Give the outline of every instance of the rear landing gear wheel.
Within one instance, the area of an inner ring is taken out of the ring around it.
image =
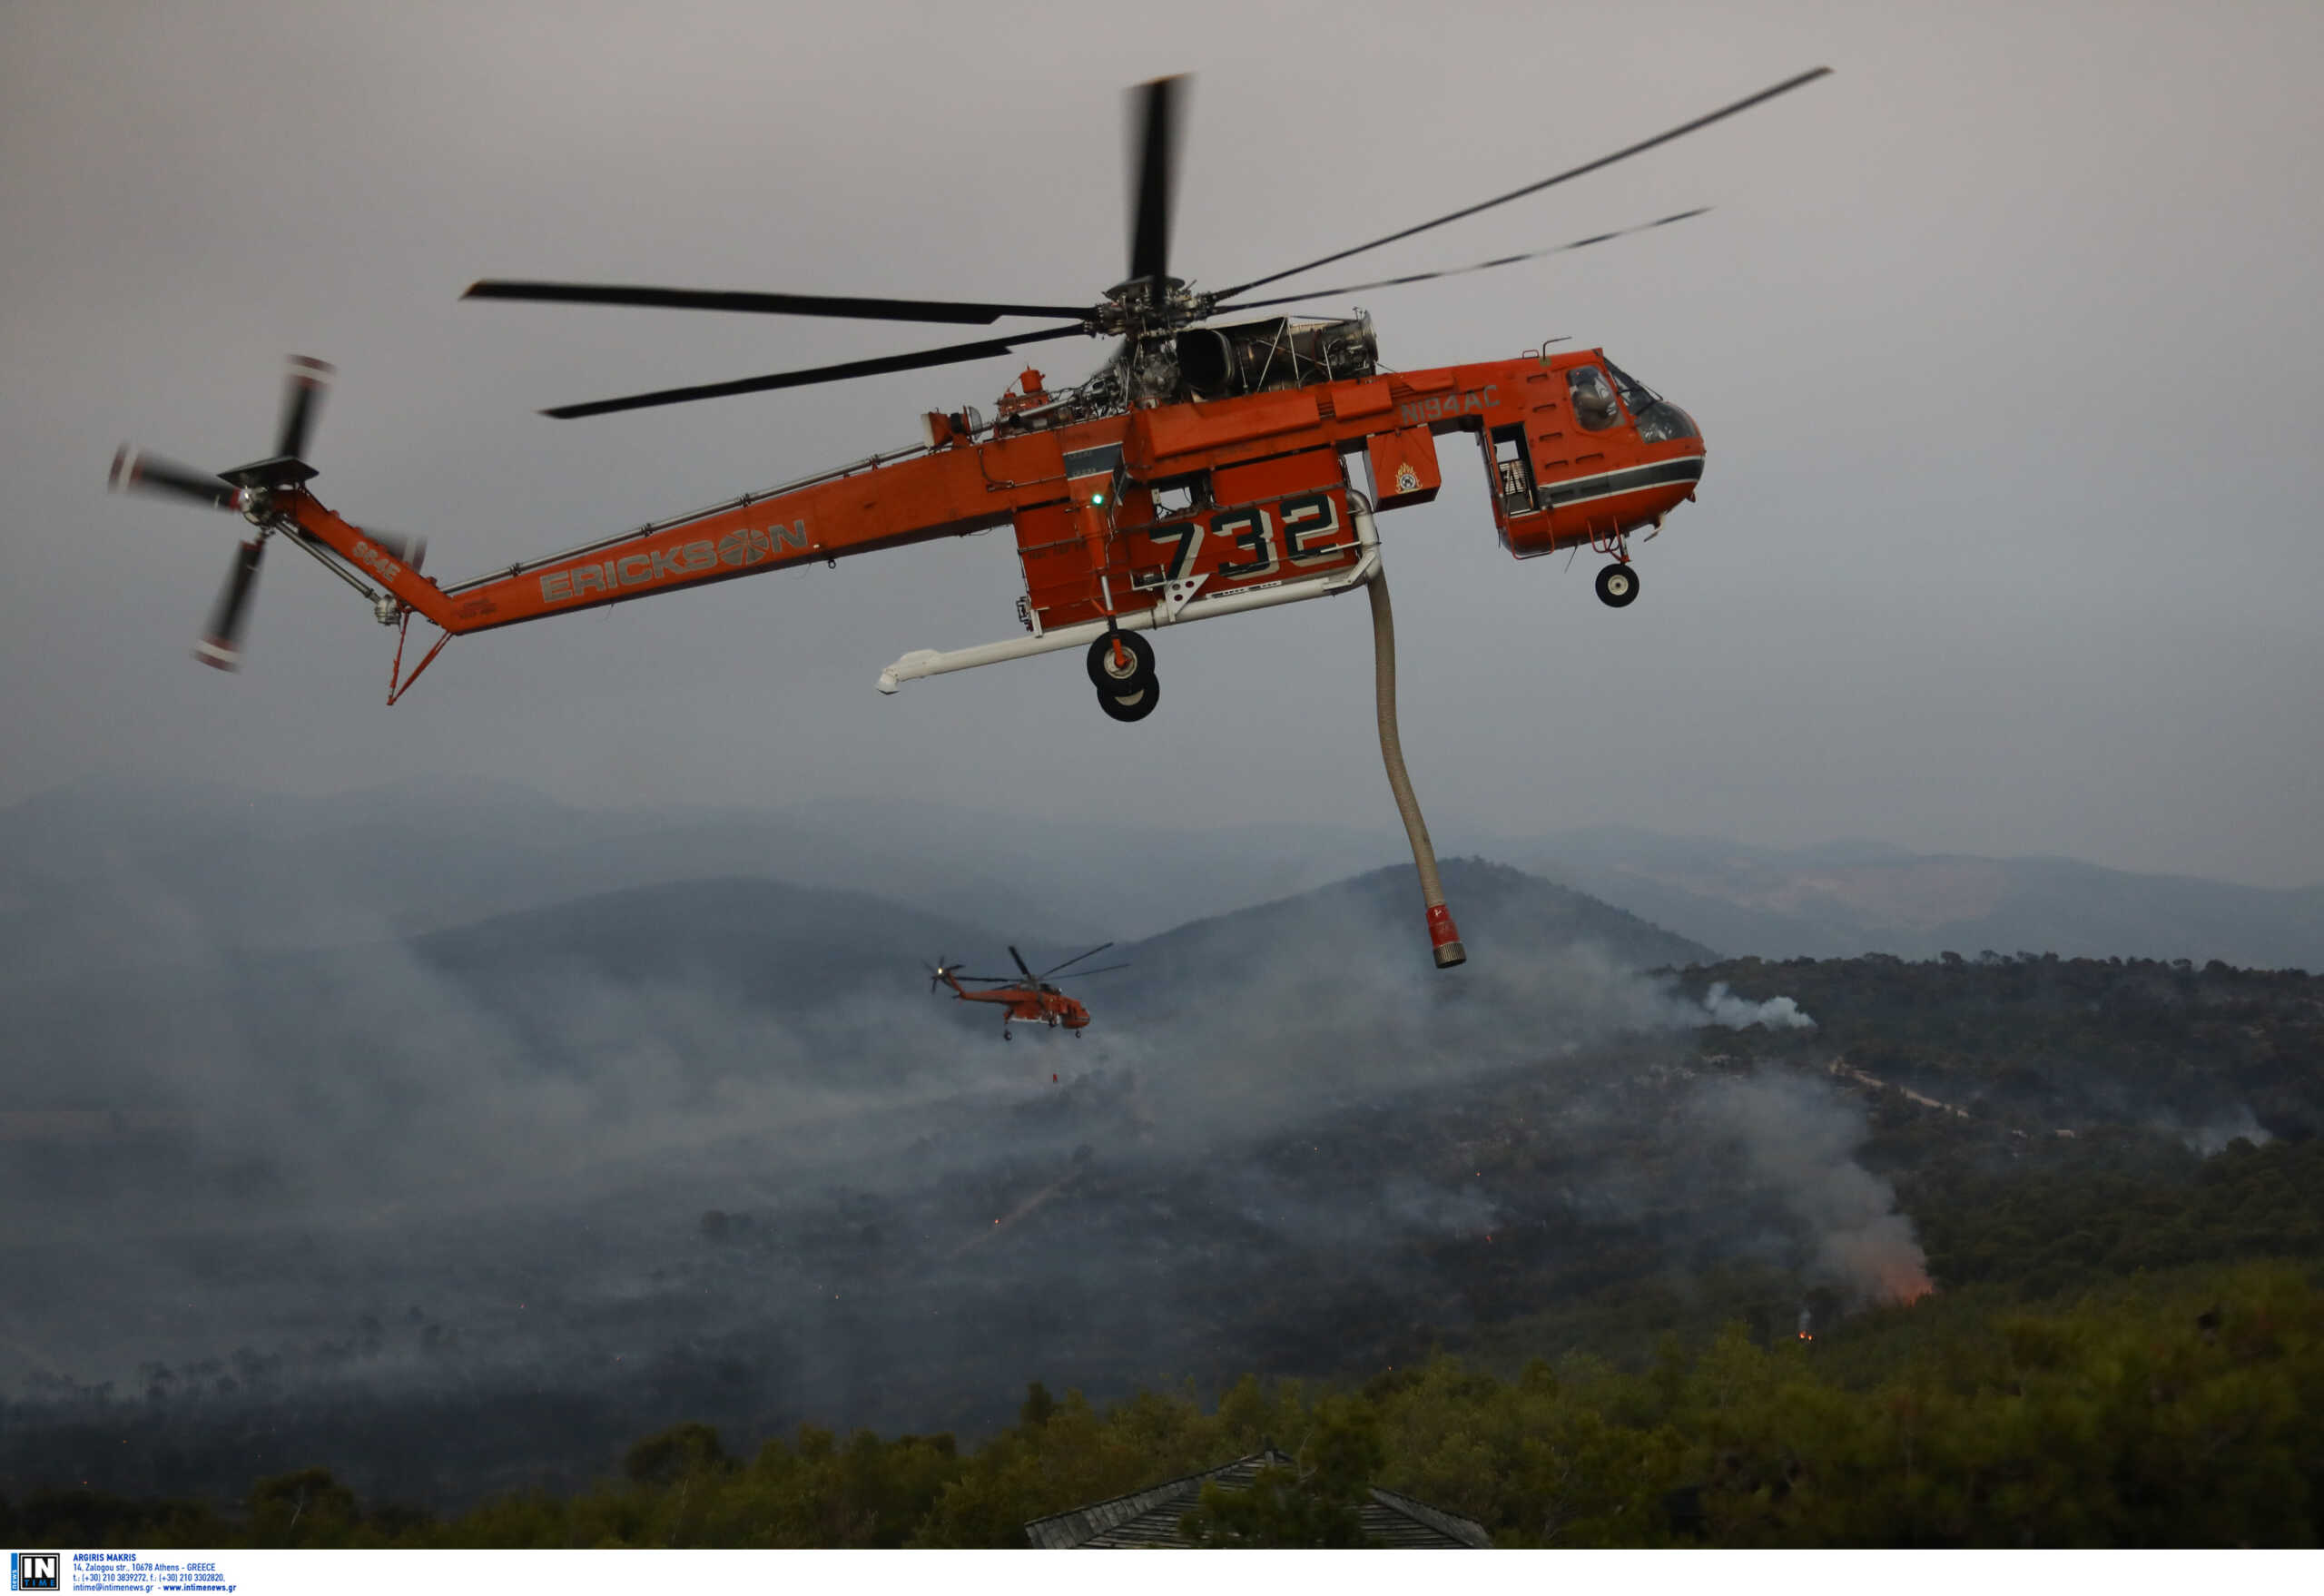
[[[1640,585],[1636,570],[1627,563],[1616,562],[1602,567],[1596,578],[1596,591],[1601,602],[1610,607],[1623,607],[1633,602],[1638,595]]]
[[[1011,1031],[1005,1027],[1002,1034],[1004,1041],[1011,1040]]]
[[[1150,643],[1135,632],[1118,632],[1093,641],[1087,656],[1088,670],[1093,685],[1102,694],[1123,694],[1155,679],[1155,652]],[[1121,657],[1117,658],[1117,642]]]
[[[1105,714],[1118,722],[1134,722],[1142,720],[1152,713],[1158,703],[1158,679],[1149,675],[1143,683],[1128,693],[1111,692],[1100,688],[1098,701]]]

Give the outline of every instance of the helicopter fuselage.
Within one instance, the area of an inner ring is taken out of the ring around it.
[[[397,604],[456,635],[941,537],[1012,527],[1026,584],[1019,620],[1034,635],[1078,623],[1175,619],[1187,603],[1348,575],[1361,558],[1350,494],[1382,511],[1433,500],[1443,482],[1436,439],[1455,431],[1474,434],[1484,454],[1494,522],[1502,545],[1521,558],[1589,544],[1627,560],[1627,538],[1693,498],[1704,461],[1703,439],[1685,413],[1633,384],[1595,350],[1334,380],[1126,410],[1042,426],[1028,392],[989,429],[929,417],[930,447],[841,469],[784,489],[753,495],[446,587],[421,575],[316,500],[302,482],[271,490],[258,512],[325,546],[386,587]]]
[[[1004,1005],[1006,1023],[1039,1023],[1078,1032],[1091,1022],[1087,1006],[1044,983],[1034,985],[1011,985],[986,990],[969,990],[948,974],[940,977],[960,1000]]]

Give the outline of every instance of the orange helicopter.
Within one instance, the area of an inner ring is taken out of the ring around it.
[[[1091,1020],[1087,1007],[1049,983],[1049,978],[1115,945],[1110,941],[1039,973],[1032,972],[1014,945],[1008,948],[1022,979],[980,977],[962,973],[960,966],[948,964],[940,958],[930,970],[931,993],[940,982],[951,988],[958,1000],[1004,1004],[1002,1039],[1010,1040],[1012,1022],[1039,1022],[1053,1029],[1063,1028],[1077,1038]],[[1075,980],[1129,967],[1127,962],[1078,971]],[[989,987],[990,990],[969,990],[966,982]]]
[[[1440,967],[1463,960],[1393,732],[1393,636],[1374,513],[1433,501],[1443,481],[1436,439],[1466,432],[1482,451],[1498,539],[1517,558],[1587,547],[1607,557],[1596,589],[1605,605],[1627,606],[1640,592],[1630,539],[1696,496],[1706,449],[1695,420],[1592,348],[1401,371],[1384,366],[1370,316],[1297,320],[1276,307],[1512,265],[1699,216],[1699,210],[1469,266],[1251,300],[1258,290],[1592,173],[1784,94],[1828,73],[1818,67],[1586,163],[1432,220],[1216,291],[1173,275],[1168,253],[1182,78],[1147,83],[1137,94],[1128,276],[1091,305],[965,301],[484,280],[465,297],[973,325],[1041,317],[1049,324],[917,351],[550,409],[564,419],[953,364],[1079,336],[1119,340],[1094,375],[1056,392],[1029,367],[987,418],[973,409],[923,414],[921,443],[447,586],[420,574],[425,546],[350,524],[313,496],[305,449],[328,366],[294,360],[273,454],[213,476],[123,445],[113,462],[112,486],[184,498],[241,514],[255,531],[240,547],[195,655],[207,665],[235,669],[265,544],[279,534],[366,597],[378,621],[399,632],[386,698],[397,703],[454,636],[913,543],[1011,527],[1024,586],[1016,606],[1019,635],[974,647],[907,651],[879,675],[883,694],[907,681],[1043,653],[1082,648],[1100,709],[1118,722],[1144,720],[1159,704],[1152,630],[1366,588],[1373,606],[1383,752],[1420,871],[1433,949]],[[406,675],[402,657],[415,615],[442,634]]]

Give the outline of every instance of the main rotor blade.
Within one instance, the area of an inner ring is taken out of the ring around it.
[[[1130,962],[1126,962],[1077,972],[1072,978],[1078,981],[1098,974],[1130,968]]]
[[[313,358],[295,355],[290,358],[275,456],[303,460],[305,447],[322,397],[335,369],[328,363]]]
[[[1082,334],[1083,328],[1078,324],[986,340],[715,384],[664,390],[547,409],[540,414],[557,419],[573,419],[748,393],[780,389],[971,360],[1008,352],[1019,345]]]
[[[989,326],[1001,317],[1082,318],[1093,314],[1088,307],[696,290],[485,279],[470,286],[461,298],[683,309]]]
[[[241,545],[194,654],[202,663],[230,672],[238,668],[241,653],[241,641],[263,553],[264,537],[255,537]]]
[[[1015,963],[1027,980],[1037,981],[1039,978],[1030,970],[1016,947],[1012,944],[1009,946],[1009,950]]]
[[[222,509],[232,509],[239,489],[217,477],[146,451],[135,450],[124,444],[117,450],[109,477],[109,488],[115,491],[136,491],[154,496],[189,499]]]
[[[1312,291],[1238,304],[1232,309],[1238,311],[1307,300],[1331,299],[1363,291],[1465,274],[1539,259],[1587,247],[1707,213],[1710,207],[1699,207],[1644,223],[1595,235],[1554,247],[1493,259],[1463,267],[1425,271],[1328,290]]]
[[[1158,279],[1167,276],[1178,140],[1177,103],[1187,77],[1181,75],[1155,79],[1132,91],[1135,133],[1129,266],[1129,279]]]
[[[1040,973],[1043,979],[1052,975],[1072,964],[1077,963],[1117,944],[1112,941],[1108,941],[1065,961]]]
[[[1215,297],[1218,303],[1257,287],[1392,243],[1519,199],[1610,165],[1668,143],[1783,94],[1829,74],[1829,67],[1817,67],[1639,143],[1526,186],[1374,240],[1226,289]]]

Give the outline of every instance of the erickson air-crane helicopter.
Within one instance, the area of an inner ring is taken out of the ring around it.
[[[1416,856],[1437,963],[1463,959],[1397,744],[1393,715],[1393,629],[1373,512],[1432,501],[1442,482],[1436,439],[1466,431],[1483,451],[1499,540],[1520,559],[1586,546],[1609,557],[1596,581],[1600,598],[1619,608],[1638,596],[1629,539],[1695,496],[1706,452],[1695,421],[1591,348],[1403,371],[1383,367],[1372,320],[1235,319],[1289,304],[1514,264],[1680,221],[1699,210],[1474,265],[1253,300],[1252,291],[1508,203],[1655,148],[1825,76],[1819,67],[1570,170],[1402,230],[1216,291],[1172,274],[1169,246],[1182,78],[1163,78],[1137,90],[1128,276],[1093,304],[986,302],[502,281],[478,281],[466,297],[990,326],[1003,320],[1045,319],[1049,324],[907,353],[556,408],[544,414],[570,419],[953,364],[1079,336],[1119,340],[1096,374],[1058,392],[1029,368],[987,418],[971,409],[923,415],[923,443],[450,585],[420,574],[424,545],[364,530],[314,498],[305,447],[328,366],[294,360],[274,453],[213,476],[125,446],[113,459],[113,486],[186,498],[239,513],[251,524],[195,653],[207,665],[235,669],[265,544],[280,534],[359,591],[399,637],[387,697],[395,704],[455,635],[907,544],[1011,526],[1024,580],[1017,637],[970,648],[909,651],[881,673],[878,687],[1035,654],[1086,647],[1088,671],[1104,714],[1131,723],[1151,714],[1160,698],[1150,629],[1366,588],[1373,606],[1384,758]],[[442,633],[406,676],[401,656],[414,615]]]
[[[930,970],[931,993],[940,983],[950,988],[958,1000],[1003,1004],[1003,1040],[1010,1039],[1011,1022],[1041,1023],[1053,1029],[1061,1027],[1076,1037],[1091,1022],[1088,1008],[1050,983],[1050,978],[1115,945],[1110,941],[1039,973],[1031,971],[1015,945],[1008,947],[1021,978],[992,978],[964,974],[959,965],[949,965],[940,958]],[[1129,967],[1127,962],[1078,971],[1071,979],[1082,979]],[[990,990],[968,990],[970,984]]]

